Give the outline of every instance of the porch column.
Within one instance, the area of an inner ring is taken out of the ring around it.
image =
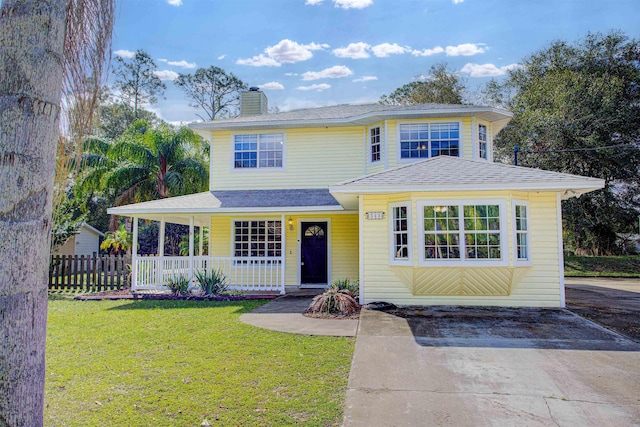
[[[199,250],[198,254],[199,256],[203,256],[203,242],[204,232],[204,228],[203,226],[199,226]]]
[[[212,257],[213,251],[213,241],[211,224],[212,222],[212,217],[210,217],[209,223],[209,227],[207,228],[208,238],[208,255],[209,259],[208,266],[208,272],[210,272],[213,268],[213,261]]]
[[[165,236],[165,232],[166,226],[165,219],[163,216],[160,221],[158,243],[158,257],[156,260],[156,272],[157,276],[156,279],[158,287],[163,285],[164,265],[164,258]]]
[[[133,225],[132,248],[132,280],[131,287],[134,291],[137,287],[137,267],[138,258],[137,254],[138,242],[138,218],[133,216]]]
[[[286,216],[283,214],[281,217],[281,285],[280,294],[285,294],[285,281],[286,261],[285,263],[286,257],[286,228],[287,224],[286,221]]]
[[[189,279],[193,282],[194,272],[194,217],[191,215],[189,225]]]

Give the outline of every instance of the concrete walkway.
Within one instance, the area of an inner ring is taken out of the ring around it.
[[[339,336],[355,337],[358,326],[358,320],[344,319],[322,319],[310,318],[302,315],[313,299],[309,297],[290,297],[284,296],[269,302],[248,313],[242,314],[240,319],[243,323],[275,331],[308,335]]]
[[[640,424],[640,345],[565,310],[434,307],[394,313],[362,310],[345,403],[344,426],[486,426],[509,425],[544,426],[631,426]]]

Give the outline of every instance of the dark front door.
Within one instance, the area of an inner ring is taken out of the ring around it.
[[[327,222],[301,222],[301,228],[302,233],[301,240],[301,284],[327,284]]]

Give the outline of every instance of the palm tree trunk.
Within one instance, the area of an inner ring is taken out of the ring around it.
[[[65,16],[68,0],[2,0],[0,13],[0,426],[43,426],[47,292],[53,184],[57,139],[58,135],[63,67],[63,50],[65,30]]]

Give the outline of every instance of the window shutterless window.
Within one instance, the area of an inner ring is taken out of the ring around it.
[[[450,123],[428,123],[402,124],[399,126],[400,140],[400,157],[403,159],[414,159],[434,157],[440,155],[459,156],[460,134],[460,125],[456,122]]]
[[[238,169],[249,168],[281,168],[283,163],[284,134],[241,134],[234,136],[234,168]]]
[[[515,240],[516,258],[519,261],[530,261],[529,248],[529,235],[528,212],[528,206],[523,204],[516,204],[514,208],[515,232],[516,242]]]
[[[445,203],[433,204],[421,203],[418,208],[421,213],[422,232],[421,241],[423,251],[422,260],[428,263],[440,261],[445,262],[475,263],[482,260],[494,262],[503,260],[503,238],[501,225],[503,221],[501,204],[486,203]]]
[[[487,133],[487,126],[482,124],[478,125],[478,156],[483,159],[487,159],[488,142]]]
[[[411,224],[410,203],[395,203],[390,205],[390,217],[389,215],[391,233],[390,240],[390,256],[391,264],[407,264],[411,263]]]
[[[282,257],[281,226],[281,221],[255,220],[250,221],[234,221],[234,257]]]
[[[381,160],[381,136],[380,127],[375,127],[370,129],[370,146],[371,154],[370,161],[373,163]]]

